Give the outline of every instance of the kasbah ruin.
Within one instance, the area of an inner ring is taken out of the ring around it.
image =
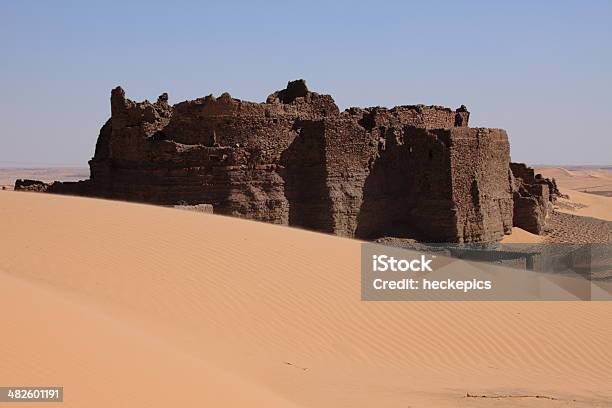
[[[502,129],[468,127],[470,112],[463,106],[455,110],[438,106],[410,105],[393,107],[349,108],[341,113],[331,96],[309,91],[304,80],[288,82],[287,88],[273,93],[262,103],[238,100],[225,93],[218,97],[209,96],[169,106],[167,94],[162,94],[155,103],[131,101],[120,86],[111,92],[111,118],[102,126],[90,164],[90,179],[77,182],[55,182],[50,184],[29,180],[17,180],[15,188],[168,205],[211,205],[217,213],[368,240],[384,237],[410,237],[430,242],[481,243],[497,242],[515,226],[537,234],[542,233],[551,204],[558,193],[554,180],[544,179],[524,164],[511,163],[508,136]]]

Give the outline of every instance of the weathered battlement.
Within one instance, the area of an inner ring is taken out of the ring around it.
[[[356,108],[349,108],[346,112],[357,118],[361,125],[370,130],[376,127],[395,127],[407,125],[432,129],[439,128],[468,127],[469,113],[464,105],[454,111],[449,108],[438,106],[416,105],[403,105],[389,109],[384,107]]]
[[[535,174],[534,170],[523,163],[510,163],[513,179],[513,189],[514,207],[513,224],[516,226],[533,233],[539,234],[543,232],[548,217],[552,209],[552,203],[560,193],[557,187],[555,180],[545,179],[539,174]]]
[[[341,113],[332,97],[309,91],[303,80],[289,82],[285,89],[272,93],[264,103],[241,101],[225,93],[216,98],[211,95],[169,106],[167,94],[162,94],[156,102],[135,102],[126,98],[124,90],[119,87],[111,92],[111,117],[101,129],[94,156],[90,162],[91,180],[74,183],[55,183],[47,187],[30,183],[22,184],[59,193],[79,194],[168,205],[212,204],[215,212],[353,237],[412,236],[431,241],[466,242],[492,242],[510,232],[517,212],[517,201],[522,197],[510,170],[509,144],[506,133],[502,129],[468,128],[469,114],[464,105],[455,110],[439,106],[409,105],[393,107],[351,108]]]

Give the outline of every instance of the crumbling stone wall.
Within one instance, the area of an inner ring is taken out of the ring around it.
[[[17,190],[37,192],[45,192],[49,190],[50,185],[41,181],[37,180],[25,179],[18,179],[15,183],[14,189]]]
[[[381,107],[351,108],[341,113],[331,97],[309,91],[303,80],[289,82],[286,88],[270,95],[264,103],[241,101],[225,93],[217,98],[210,96],[169,106],[167,94],[162,94],[155,103],[130,101],[119,86],[111,92],[111,117],[101,129],[94,156],[90,162],[91,179],[75,183],[56,183],[34,187],[58,193],[79,194],[168,205],[212,204],[215,212],[353,237],[374,238],[387,235],[414,236],[431,241],[472,242],[496,241],[511,230],[514,212],[528,208],[521,204],[524,192],[533,190],[530,179],[523,177],[518,189],[516,181],[519,177],[509,172],[509,147],[506,132],[498,129],[468,128],[469,113],[463,105],[457,110],[436,106],[408,105],[389,109]],[[527,216],[514,215],[515,222],[526,223]]]
[[[509,144],[506,132],[501,129],[473,128],[457,128],[446,130],[434,131],[448,136],[451,146],[451,172],[453,181],[452,190],[456,211],[457,233],[466,242],[494,240],[503,235],[511,233],[513,213],[513,202],[508,199],[512,193],[509,178],[508,162],[510,157],[509,152]]]
[[[475,129],[464,127],[444,129],[428,129],[411,126],[406,126],[400,129],[387,130],[379,157],[374,163],[365,185],[365,194],[357,235],[371,238],[389,234],[397,236],[409,231],[413,238],[430,241],[467,242],[496,241],[512,230],[512,205],[511,190],[508,178],[509,146],[506,133],[498,129]]]
[[[513,225],[533,233],[539,234],[543,232],[547,218],[552,210],[552,203],[560,193],[554,180],[545,179],[540,175],[535,175],[534,170],[523,163],[510,163],[513,181],[513,202],[514,206]]]

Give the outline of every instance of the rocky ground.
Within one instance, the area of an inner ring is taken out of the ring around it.
[[[612,243],[612,222],[595,218],[580,216],[554,211],[549,218],[545,230],[546,242],[557,243]]]
[[[59,180],[64,181],[76,181],[89,178],[89,169],[85,167],[45,167],[44,166],[27,168],[21,167],[0,167],[0,189],[5,190],[12,190],[15,184],[15,179],[33,179],[45,182],[51,182]]]

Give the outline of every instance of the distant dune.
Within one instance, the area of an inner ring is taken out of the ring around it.
[[[457,407],[612,407],[612,332],[611,305],[606,302],[368,302],[360,301],[359,241],[245,220],[144,205],[66,196],[0,191],[0,309],[0,385],[64,385],[65,407]]]
[[[567,189],[595,193],[608,192],[612,193],[612,168],[604,166],[600,167],[585,166],[585,167],[574,166],[570,168],[558,167],[536,167],[535,171],[544,175],[544,177],[555,178],[560,187]]]
[[[609,197],[572,190],[561,189],[562,193],[569,194],[569,200],[561,199],[558,204],[558,211],[581,216],[597,218],[612,221],[612,197]]]
[[[561,199],[558,204],[558,211],[576,215],[597,218],[612,221],[612,171],[607,167],[574,167],[570,169],[558,167],[544,167],[540,168],[535,168],[536,172],[542,173],[544,177],[555,178],[562,193],[569,194],[569,200]]]

